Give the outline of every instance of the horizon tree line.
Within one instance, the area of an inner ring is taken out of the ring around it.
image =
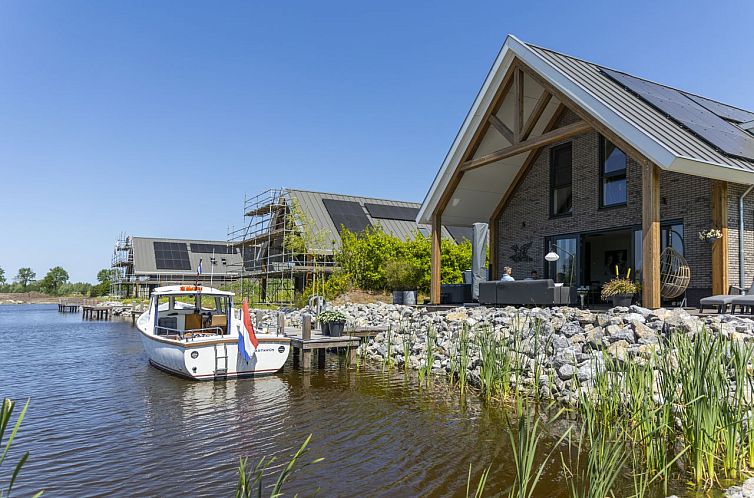
[[[0,292],[9,293],[41,292],[51,295],[59,295],[80,294],[85,296],[94,297],[108,294],[110,289],[111,269],[103,269],[98,272],[96,284],[85,282],[70,282],[70,277],[67,271],[61,266],[55,266],[48,271],[42,279],[38,280],[36,272],[30,267],[20,267],[10,283],[4,269],[0,266]]]

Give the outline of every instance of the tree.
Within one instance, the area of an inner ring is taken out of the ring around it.
[[[60,266],[53,267],[49,271],[41,281],[40,286],[43,291],[48,294],[57,294],[63,285],[67,283],[69,279],[68,273]]]
[[[2,285],[6,284],[5,270],[0,267],[0,285]]]
[[[21,284],[22,292],[26,292],[27,288],[30,283],[34,281],[36,274],[31,268],[25,267],[19,269],[16,278],[15,276],[15,281]]]
[[[92,296],[99,296],[108,294],[110,290],[111,281],[112,277],[112,269],[103,269],[98,272],[97,276],[98,284],[92,288]]]

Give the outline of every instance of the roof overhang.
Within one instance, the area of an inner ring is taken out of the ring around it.
[[[648,160],[665,170],[745,184],[754,184],[754,171],[747,171],[722,164],[706,162],[677,155],[650,135],[639,128],[629,119],[597,98],[581,86],[569,78],[513,35],[508,35],[495,61],[440,168],[423,202],[417,217],[417,223],[429,223],[450,186],[454,175],[459,167],[478,127],[483,125],[482,120],[513,61],[518,58],[541,77],[560,91],[582,109],[632,146]],[[474,191],[465,194],[460,192],[461,196],[468,198],[475,196],[473,202],[495,202],[484,211],[491,214],[501,197],[497,195],[496,199],[483,199],[489,197]],[[474,219],[455,216],[447,222],[443,212],[442,223],[468,224],[481,221],[485,223],[489,219]],[[497,187],[508,187],[517,172],[507,170]],[[494,163],[479,169],[496,167]]]

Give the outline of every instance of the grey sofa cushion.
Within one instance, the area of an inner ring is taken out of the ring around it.
[[[552,279],[544,279],[542,280],[500,281],[480,283],[480,290],[479,303],[484,304],[511,305],[562,305],[570,303],[570,288],[560,286],[556,287]]]

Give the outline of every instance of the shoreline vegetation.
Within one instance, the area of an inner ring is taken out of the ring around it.
[[[510,434],[517,479],[508,496],[536,496],[537,483],[545,465],[560,467],[571,496],[653,496],[668,492],[670,482],[688,482],[691,489],[705,490],[738,484],[754,472],[754,320],[724,315],[693,316],[681,309],[650,310],[634,306],[599,313],[571,308],[467,308],[433,312],[404,306],[378,304],[336,306],[350,318],[346,327],[389,324],[389,330],[375,336],[359,348],[359,368],[368,363],[388,371],[397,370],[412,374],[427,388],[440,384],[461,396],[476,396],[510,414]],[[568,428],[545,460],[535,460],[543,426],[566,422]],[[286,314],[291,325],[298,325],[303,309]]]

